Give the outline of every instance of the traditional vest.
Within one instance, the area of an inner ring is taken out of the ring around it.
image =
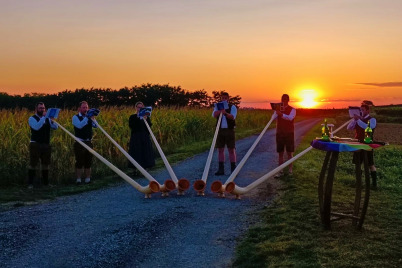
[[[228,128],[229,129],[234,129],[236,125],[235,119],[230,119],[226,117]],[[231,114],[231,110],[232,106],[233,105],[229,104],[229,108],[224,110],[226,111],[226,112],[230,114]],[[218,123],[218,119],[217,117],[217,121]],[[222,125],[222,120],[221,123]]]
[[[278,115],[277,122],[277,135],[279,134],[283,134],[294,133],[294,118],[292,121],[286,120],[279,116]],[[289,115],[291,112],[293,108],[294,107],[288,106],[284,109],[283,114]]]
[[[43,144],[49,144],[50,142],[50,125],[48,119],[46,119],[44,125],[38,130],[34,130],[31,126],[31,141]],[[38,122],[39,122],[40,118],[39,116],[35,114],[35,115],[31,116]]]
[[[357,139],[361,142],[363,142],[365,137],[365,129],[360,127],[356,122],[355,129],[355,139]],[[360,120],[367,124],[368,124],[369,120],[373,117],[369,116]],[[373,130],[373,137],[374,135],[374,128]]]
[[[89,118],[88,120],[88,124],[84,126],[84,127],[80,129],[74,126],[75,136],[85,141],[88,141],[92,139],[93,132],[92,129],[92,122]],[[77,114],[78,119],[81,121],[85,118],[84,117]]]

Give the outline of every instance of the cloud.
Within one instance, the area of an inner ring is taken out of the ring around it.
[[[382,83],[354,83],[360,85],[364,85],[380,87],[402,87],[402,82],[386,82]]]

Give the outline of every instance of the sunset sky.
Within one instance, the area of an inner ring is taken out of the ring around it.
[[[226,90],[232,95],[239,95],[243,98],[242,107],[268,107],[269,101],[278,101],[283,93],[289,93],[293,105],[300,108],[304,93],[320,103],[315,107],[345,107],[349,105],[359,105],[362,99],[372,100],[376,105],[402,103],[402,1],[398,0],[222,0],[79,0],[58,1],[50,0],[0,0],[0,92],[11,94],[21,94],[33,92],[53,93],[68,89],[96,87],[118,89],[146,83],[157,83],[178,86],[190,91],[204,89],[209,92],[216,90]]]

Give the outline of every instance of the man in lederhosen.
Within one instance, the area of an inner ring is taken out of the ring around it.
[[[30,156],[30,165],[28,171],[28,186],[31,190],[33,187],[33,183],[36,173],[37,166],[41,163],[42,179],[42,184],[46,186],[49,184],[49,168],[51,157],[50,134],[50,129],[57,129],[58,125],[53,122],[53,118],[46,118],[46,110],[45,106],[43,102],[40,102],[35,105],[35,114],[29,118],[28,122],[31,129],[31,139],[29,148]]]
[[[276,110],[274,116],[277,120],[276,125],[276,141],[278,156],[278,165],[284,164],[284,152],[286,148],[288,161],[293,157],[295,147],[294,128],[294,119],[296,115],[296,109],[292,107],[288,104],[290,99],[288,94],[283,94],[281,98],[281,105]],[[289,175],[293,175],[293,166],[291,163],[289,166]],[[280,171],[275,177],[277,178],[282,176],[284,172]]]
[[[79,113],[73,116],[72,121],[74,127],[75,135],[78,139],[87,145],[91,148],[93,148],[92,140],[93,132],[92,128],[97,127],[93,121],[95,116],[88,118],[87,116],[87,112],[89,108],[88,104],[85,100],[79,103],[78,111]],[[93,156],[90,152],[77,142],[74,142],[74,150],[76,161],[75,165],[76,177],[76,184],[81,184],[82,180],[82,176],[84,172],[85,178],[84,182],[87,184],[91,182],[91,168]]]
[[[224,175],[224,163],[225,159],[224,150],[226,144],[229,153],[229,157],[231,164],[231,172],[233,172],[236,167],[236,160],[235,137],[235,125],[236,127],[235,119],[237,115],[237,110],[236,106],[229,103],[229,96],[229,94],[225,92],[222,92],[221,97],[221,101],[225,101],[230,104],[228,109],[223,109],[219,110],[215,106],[212,116],[218,118],[222,112],[222,118],[221,123],[218,134],[216,144],[216,148],[218,148],[218,154],[219,168],[215,175]]]
[[[367,127],[369,121],[370,123],[370,127],[373,131],[373,135],[376,127],[376,119],[370,116],[370,109],[368,105],[362,103],[361,107],[361,111],[362,115],[354,115],[354,120],[351,121],[347,127],[348,130],[355,130],[355,138],[360,142],[364,142],[365,134],[365,130]],[[368,162],[369,167],[372,180],[372,184],[375,189],[377,186],[377,177],[376,168],[374,164],[374,154],[373,150],[367,152]],[[353,161],[356,165],[355,154],[358,153],[362,153],[357,151],[354,155]],[[363,161],[362,157],[359,158]]]

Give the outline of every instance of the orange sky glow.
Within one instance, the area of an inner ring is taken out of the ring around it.
[[[283,93],[290,94],[291,104],[297,107],[339,108],[360,104],[362,100],[372,100],[375,105],[402,104],[402,15],[402,1],[380,0],[322,0],[293,1],[289,0],[221,0],[180,0],[94,1],[84,0],[54,1],[2,0],[0,15],[0,91],[10,94],[39,93],[52,93],[79,88],[109,88],[116,89],[149,83],[170,84],[191,91],[203,89],[210,93],[214,90],[223,90],[242,97],[241,107],[269,108],[269,102],[278,102]]]

